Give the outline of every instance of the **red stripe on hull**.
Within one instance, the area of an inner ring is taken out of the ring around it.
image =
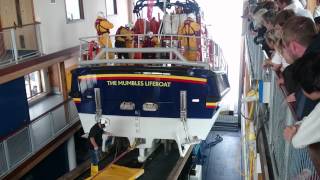
[[[215,109],[219,106],[206,106],[206,108],[211,109]]]

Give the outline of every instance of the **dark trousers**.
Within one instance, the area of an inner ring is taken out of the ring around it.
[[[116,40],[115,45],[116,48],[125,48],[125,42],[124,41],[120,41]],[[118,53],[118,59],[129,59],[129,54],[127,53]]]

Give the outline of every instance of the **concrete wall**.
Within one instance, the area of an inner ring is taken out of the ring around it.
[[[82,20],[67,24],[66,21],[65,0],[56,0],[56,4],[50,4],[48,0],[33,0],[34,4],[35,17],[36,21],[41,22],[40,29],[43,51],[46,54],[48,54],[78,45],[79,45],[78,38],[86,36],[92,36],[96,35],[94,24],[96,18],[97,12],[101,11],[106,12],[106,5],[105,0],[83,0],[84,8],[84,20]],[[107,17],[110,21],[114,23],[115,27],[110,33],[115,33],[118,26],[128,23],[127,1],[121,0],[117,0],[118,11],[118,15],[115,15]]]

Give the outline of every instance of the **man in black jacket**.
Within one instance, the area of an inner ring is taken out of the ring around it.
[[[102,137],[102,136],[104,132],[103,128],[106,126],[100,122],[99,122],[95,124],[90,130],[88,138],[89,142],[89,147],[91,155],[93,165],[97,165],[101,156]]]
[[[284,24],[283,29],[283,37],[282,37],[284,44],[284,50],[286,51],[293,61],[286,69],[286,72],[284,72],[285,79],[294,79],[293,78],[292,71],[295,63],[306,56],[311,53],[320,54],[320,36],[317,32],[316,27],[313,21],[308,18],[300,16],[295,16],[288,19],[288,21]],[[306,98],[302,92],[300,87],[291,87],[288,89],[297,89],[294,91],[297,100],[296,107],[297,114],[300,119],[309,114],[313,109],[317,103]],[[285,80],[285,85],[287,81]],[[287,84],[286,86],[291,84]],[[296,84],[293,86],[297,86]]]

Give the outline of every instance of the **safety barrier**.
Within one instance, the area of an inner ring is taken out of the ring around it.
[[[250,77],[252,81],[259,80],[266,82],[270,82],[270,103],[268,104],[256,103],[254,117],[255,131],[258,137],[262,131],[265,132],[268,151],[267,157],[270,157],[274,179],[284,180],[301,179],[305,179],[320,180],[320,178],[315,169],[314,165],[311,160],[307,148],[300,149],[296,149],[289,143],[284,140],[283,135],[283,131],[286,126],[294,124],[296,121],[295,115],[291,107],[287,102],[284,88],[278,86],[277,81],[278,77],[276,73],[272,71],[263,69],[262,64],[265,59],[265,55],[260,46],[254,44],[252,35],[246,35],[246,46],[249,56],[249,60],[246,61],[250,72]]]
[[[30,124],[1,142],[0,143],[0,179],[8,173],[12,171],[22,163],[29,158],[62,133],[70,127],[79,120],[78,112],[73,101],[69,100],[58,105],[47,112],[34,119]]]
[[[151,60],[164,61],[164,64],[171,61],[178,60],[187,61],[183,55],[186,50],[181,45],[181,38],[193,38],[197,41],[198,53],[198,57],[196,61],[190,61],[192,62],[203,63],[207,64],[214,70],[222,70],[227,71],[227,64],[222,53],[221,48],[211,40],[205,37],[197,36],[176,35],[154,34],[152,36],[158,38],[159,44],[154,47],[143,47],[143,43],[145,39],[150,38],[150,35],[146,34],[131,34],[132,41],[131,48],[100,48],[97,41],[99,37],[97,36],[93,36],[80,38],[80,62],[89,60],[114,59],[107,56],[101,56],[101,54],[114,53],[129,53],[133,54],[126,61],[131,60],[143,59],[142,57],[138,58],[133,57],[134,54],[142,53],[155,53],[155,58]],[[111,42],[111,44],[115,44],[116,37],[124,37],[129,35],[106,35]],[[99,49],[100,54],[92,51],[93,46]],[[129,63],[138,63],[138,61],[132,61]],[[150,49],[150,52],[148,51],[145,49]],[[116,57],[115,59],[120,60]],[[100,51],[104,50],[104,52]]]
[[[36,23],[34,24],[30,24],[19,27],[13,28],[3,29],[0,33],[0,67],[16,64],[29,58],[41,55],[42,51],[41,39],[40,34],[40,24]]]

